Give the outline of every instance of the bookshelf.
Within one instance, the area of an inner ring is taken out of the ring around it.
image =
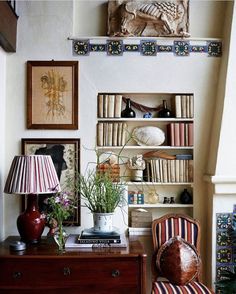
[[[99,154],[111,152],[119,157],[120,171],[120,180],[128,186],[128,193],[143,193],[143,204],[135,203],[131,203],[127,198],[129,217],[133,209],[142,208],[152,213],[153,219],[170,212],[183,213],[193,216],[193,211],[195,202],[194,195],[194,177],[193,173],[194,165],[194,93],[98,93],[97,138],[97,148]],[[133,129],[147,126],[157,127],[163,131],[165,135],[165,141],[160,145],[139,145],[132,135]],[[139,182],[132,182],[131,171],[127,166],[127,159],[141,154],[145,160],[146,167],[143,173],[143,180]],[[120,114],[125,107],[125,102],[123,97],[131,99],[134,104],[143,105],[151,109],[152,117],[144,118],[144,112],[133,106],[132,107],[136,114],[136,118],[123,118]],[[172,116],[167,118],[158,117],[158,113],[161,107],[163,100],[166,100],[168,109],[171,110]],[[184,204],[180,202],[180,195],[185,188],[193,196],[193,203]],[[162,158],[155,156],[146,158],[145,155],[152,151],[164,153],[176,159]],[[149,199],[150,193],[158,194],[158,203],[150,203]],[[136,228],[129,228],[130,232],[136,231],[143,232]],[[166,198],[168,202],[172,197],[173,203],[163,203]],[[118,102],[116,105],[116,97],[118,97]]]

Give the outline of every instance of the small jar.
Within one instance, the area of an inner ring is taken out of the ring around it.
[[[148,195],[148,202],[151,204],[155,204],[159,202],[159,195],[155,192],[149,192]]]

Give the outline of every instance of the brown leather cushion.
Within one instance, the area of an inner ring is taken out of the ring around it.
[[[200,262],[201,264],[200,258],[197,252],[195,247],[180,237],[178,236],[170,239],[162,245],[157,255],[157,259],[156,260],[158,268],[162,276],[168,279],[172,283],[178,285],[184,285],[195,279],[199,272],[200,268]]]

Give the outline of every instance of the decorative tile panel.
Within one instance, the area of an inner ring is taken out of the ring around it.
[[[220,280],[224,279],[224,277],[222,273],[226,270],[233,271],[236,261],[236,245],[233,241],[231,231],[232,233],[232,228],[234,224],[233,221],[233,215],[235,214],[236,208],[234,205],[234,209],[233,213],[217,213],[216,216],[216,281],[220,281]],[[216,288],[216,293],[220,293],[221,292],[217,289]]]
[[[210,57],[220,57],[222,54],[222,43],[219,41],[198,41],[202,44],[197,44],[197,41],[186,40],[170,41],[156,39],[150,40],[136,40],[132,43],[131,39],[103,39],[96,43],[93,43],[93,40],[78,39],[78,40],[73,39],[73,52],[75,55],[86,56],[90,55],[90,53],[101,52],[105,52],[109,56],[122,56],[124,52],[125,54],[134,53],[138,53],[142,56],[155,56],[161,53],[171,53],[179,57],[188,56],[195,53],[199,54],[203,54]]]

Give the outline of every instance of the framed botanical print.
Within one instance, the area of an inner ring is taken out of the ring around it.
[[[27,129],[78,129],[78,61],[27,61]]]
[[[80,199],[79,194],[75,192],[76,182],[76,176],[80,169],[80,139],[27,139],[23,138],[21,142],[22,144],[22,154],[25,155],[50,155],[54,164],[60,183],[62,190],[69,192],[70,197],[72,197],[76,204],[74,211],[73,216],[64,222],[67,225],[80,225]],[[39,211],[46,211],[47,208],[45,203],[45,199],[52,196],[45,195],[41,195],[38,197]],[[23,209],[25,206],[25,199],[23,199]],[[68,186],[68,180],[71,183]]]

